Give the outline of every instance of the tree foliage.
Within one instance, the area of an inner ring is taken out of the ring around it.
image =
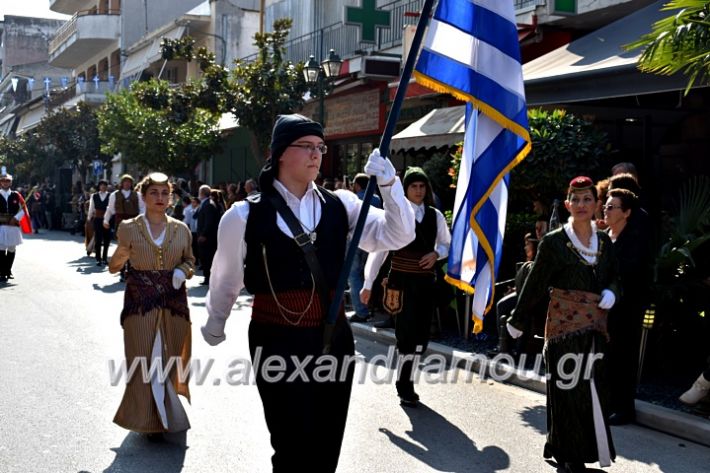
[[[686,94],[695,82],[707,82],[710,76],[710,2],[702,0],[672,0],[661,9],[665,11],[678,10],[675,14],[654,23],[652,32],[641,37],[638,41],[626,46],[629,50],[641,47],[646,47],[639,60],[638,66],[641,71],[664,75],[670,75],[681,72],[688,76],[688,84]]]
[[[232,73],[234,97],[231,110],[238,119],[241,126],[249,128],[255,136],[259,150],[259,155],[265,156],[270,140],[273,123],[278,114],[293,113],[301,109],[304,103],[303,97],[308,88],[303,75],[303,63],[297,64],[284,60],[284,44],[292,23],[291,19],[284,18],[274,21],[273,32],[255,34],[255,43],[258,48],[257,59],[252,62],[236,61]]]
[[[193,56],[194,39],[188,37],[178,40],[164,40],[162,44],[164,57],[188,60],[198,59],[202,73],[201,78],[173,87],[166,81],[156,79],[132,84],[131,88],[110,96],[99,112],[99,128],[103,151],[109,153],[122,153],[124,161],[146,170],[158,170],[175,175],[192,175],[195,167],[218,150],[220,137],[217,125],[221,112],[226,111],[229,98],[226,69],[214,63],[214,54],[201,47]]]
[[[110,97],[99,113],[99,127],[103,151],[110,153],[122,152],[126,161],[147,169],[158,169],[171,174],[182,174],[192,171],[198,163],[212,156],[219,148],[219,132],[217,125],[221,113],[231,112],[239,119],[240,125],[251,130],[256,139],[256,155],[264,156],[269,142],[272,125],[276,115],[299,110],[303,104],[303,96],[307,89],[302,73],[302,65],[295,65],[283,59],[285,42],[291,23],[290,18],[275,21],[273,33],[255,34],[255,42],[259,49],[258,59],[253,62],[236,61],[232,72],[215,63],[215,54],[204,48],[195,49],[193,38],[165,39],[160,43],[164,60],[197,60],[202,73],[201,78],[176,86],[154,78],[146,82],[134,83],[129,91],[122,91]]]
[[[100,159],[106,164],[111,157],[100,154],[100,149],[96,116],[94,110],[81,102],[76,109],[57,109],[43,119],[37,127],[14,139],[0,138],[0,153],[5,156],[10,168],[25,179],[34,181],[53,175],[60,166],[70,166],[77,169],[82,177],[95,159]]]
[[[594,179],[604,177],[598,174],[602,167],[606,173],[606,159],[609,154],[609,145],[606,134],[596,129],[590,122],[559,109],[551,111],[540,109],[532,109],[528,111],[532,151],[522,162],[511,171],[510,190],[511,199],[527,199],[522,205],[528,205],[531,197],[535,195],[541,196],[544,202],[549,202],[554,198],[563,195],[571,178],[580,175],[587,175]]]
[[[98,123],[95,110],[81,102],[75,109],[57,108],[41,122],[38,132],[46,143],[50,145],[49,151],[54,153],[54,160],[58,163],[70,164],[79,170],[80,175],[84,176],[94,160],[101,160],[105,167],[110,161],[110,156],[100,152],[100,147],[98,131]]]
[[[527,206],[533,196],[539,196],[547,203],[564,193],[571,178],[580,175],[587,175],[593,178],[606,164],[606,158],[610,155],[606,134],[594,128],[592,124],[560,109],[550,111],[541,109],[530,109],[528,113],[532,150],[526,158],[511,171],[510,189],[509,193],[513,207],[517,204]],[[464,143],[459,143],[457,148],[451,156],[451,166],[449,172],[451,179],[451,187],[455,189]]]
[[[99,112],[99,130],[102,143],[102,150],[107,153],[121,152],[126,163],[133,164],[145,170],[158,170],[174,175],[188,174],[203,160],[209,158],[219,145],[219,133],[216,126],[218,119],[215,114],[208,110],[196,107],[185,92],[171,89],[166,81],[150,80],[152,81],[135,83],[130,90],[123,90],[116,94],[111,94]]]

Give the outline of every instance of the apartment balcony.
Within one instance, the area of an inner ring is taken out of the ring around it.
[[[69,15],[73,15],[75,12],[86,9],[89,2],[88,0],[49,0],[49,9],[55,12]]]
[[[390,28],[377,30],[374,44],[359,42],[359,27],[341,22],[327,26],[299,37],[289,39],[285,43],[285,59],[295,62],[306,61],[310,54],[323,58],[330,49],[334,49],[341,57],[346,58],[360,55],[364,52],[386,51],[400,47],[403,42],[405,25],[417,23],[418,19],[416,15],[423,8],[424,0],[395,0],[378,8],[390,12],[392,18]],[[547,0],[515,0],[516,22],[521,23],[531,23],[537,8],[546,5]],[[241,59],[247,62],[255,60],[259,54],[254,54]]]
[[[117,82],[113,80],[107,81],[101,81],[97,80],[85,81],[80,79],[67,85],[63,90],[53,90],[48,103],[49,108],[61,107],[69,109],[76,107],[79,103],[83,102],[90,105],[99,105],[105,102],[106,98],[106,94],[117,91]]]
[[[113,45],[117,45],[120,35],[120,10],[109,10],[101,13],[94,11],[77,11],[72,18],[59,29],[49,43],[49,63],[57,67],[74,68]]]

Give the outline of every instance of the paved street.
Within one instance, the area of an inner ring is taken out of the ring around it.
[[[123,360],[122,332],[119,321],[124,285],[85,255],[78,238],[61,232],[30,236],[18,250],[13,281],[0,289],[3,310],[0,316],[0,374],[0,473],[234,472],[269,472],[271,450],[255,385],[229,385],[225,376],[231,359],[248,359],[246,332],[249,320],[248,297],[240,298],[227,326],[227,342],[212,348],[201,339],[199,328],[206,318],[204,299],[206,288],[199,286],[200,276],[188,282],[193,330],[193,360],[215,360],[203,386],[191,383],[192,405],[187,408],[192,426],[185,438],[172,438],[170,443],[154,444],[111,423],[123,391],[121,383],[111,387],[108,360]],[[418,410],[399,407],[393,384],[378,384],[369,379],[355,386],[339,470],[343,473],[384,472],[556,472],[541,456],[545,426],[545,397],[524,389],[474,378],[473,382],[420,385],[418,389],[424,404]],[[635,425],[612,429],[618,454],[616,465],[606,471],[630,473],[651,472],[695,473],[710,472],[710,449]],[[366,361],[387,352],[387,346],[367,340],[357,340],[356,348]],[[383,368],[376,373],[384,378],[387,373]]]

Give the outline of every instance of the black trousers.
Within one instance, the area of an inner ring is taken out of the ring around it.
[[[434,291],[435,285],[435,276],[431,274],[416,275],[393,272],[389,274],[388,284],[402,290],[402,310],[395,318],[395,332],[399,354],[406,355],[425,352],[429,341],[432,319],[435,308],[436,299]],[[412,377],[413,361],[403,361],[400,367],[396,386],[399,394],[410,394],[414,390]]]
[[[210,277],[212,264],[214,256],[216,252],[216,246],[210,243],[198,243],[199,253],[199,257],[204,277],[208,280]]]
[[[636,394],[640,344],[642,329],[643,307],[630,304],[624,304],[623,301],[609,313],[608,331],[610,339],[610,359],[609,368],[611,395],[611,410],[616,413],[633,415],[635,411],[635,398]]]
[[[94,218],[93,223],[95,243],[95,251],[96,259],[106,261],[108,257],[108,250],[111,239],[111,230],[103,228],[103,218]]]
[[[347,322],[341,319],[335,328],[331,353],[336,364],[335,377],[326,381],[314,379],[319,375],[313,371],[320,366],[331,366],[320,357],[323,343],[322,328],[303,328],[268,324],[252,321],[249,330],[250,351],[257,385],[261,398],[274,452],[272,463],[274,473],[290,472],[329,473],[335,472],[338,462],[348,410],[355,363],[353,358],[349,366],[343,363],[344,358],[354,356],[354,345],[352,333]],[[265,366],[276,366],[273,361],[266,365],[265,361],[274,356],[285,360],[284,374],[280,380],[273,379],[276,372],[264,370]],[[310,355],[312,359],[303,370],[309,381],[304,381],[300,375],[290,382],[288,378],[297,372],[292,355],[302,364]]]
[[[10,277],[13,264],[15,257],[15,252],[11,252],[4,250],[0,250],[0,277],[8,278]]]

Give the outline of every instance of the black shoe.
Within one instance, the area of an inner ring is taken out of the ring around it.
[[[399,394],[400,401],[400,405],[406,407],[418,407],[419,403],[419,397],[416,393],[412,391],[411,393],[405,394]]]
[[[612,413],[608,419],[608,424],[616,426],[629,424],[635,422],[635,415],[633,414],[619,412],[619,413]]]
[[[7,279],[14,279],[14,276],[11,271],[7,276]]]
[[[545,459],[549,459],[553,457],[552,449],[550,445],[547,443],[545,443],[543,452],[543,456]]]
[[[103,264],[104,263],[100,260],[97,260],[97,261],[96,265],[98,266],[102,266]]]
[[[375,329],[376,328],[395,328],[395,323],[393,318],[389,317],[388,319],[374,324]]]
[[[156,443],[162,442],[165,440],[163,434],[161,433],[148,433],[144,435],[149,442]]]
[[[1,277],[0,275],[0,283],[4,283],[8,281],[8,278],[6,276],[2,275]]]
[[[565,462],[564,465],[565,468],[568,473],[585,473],[587,470],[583,462]]]
[[[349,319],[351,323],[355,322],[359,323],[363,323],[367,322],[370,318],[369,316],[362,316],[357,314],[353,314]]]

